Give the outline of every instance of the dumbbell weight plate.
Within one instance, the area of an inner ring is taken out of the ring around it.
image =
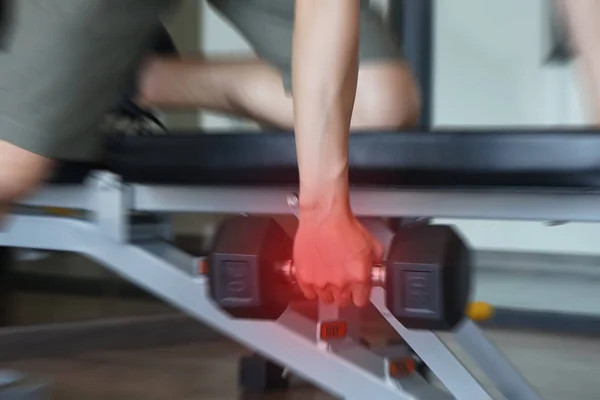
[[[209,258],[210,295],[220,308],[235,318],[274,320],[280,317],[287,308],[293,293],[289,279],[283,275],[279,266],[291,258],[293,249],[293,240],[272,217],[250,217],[238,216],[224,222],[217,233],[214,247]]]
[[[412,329],[443,330],[451,330],[464,318],[468,305],[471,283],[472,270],[470,252],[465,242],[451,226],[441,225],[415,225],[401,228],[397,233],[391,245],[386,268],[386,305],[391,314],[406,327]]]

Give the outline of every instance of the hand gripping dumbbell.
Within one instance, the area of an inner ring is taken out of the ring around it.
[[[471,275],[471,263],[469,249],[452,227],[443,225],[416,225],[402,228],[397,232],[392,242],[386,262],[379,265],[374,265],[371,273],[373,285],[384,287],[386,291],[386,306],[389,312],[406,327],[412,329],[451,330],[460,322],[465,314],[469,299]],[[279,318],[287,308],[293,296],[293,240],[272,217],[247,217],[239,216],[225,221],[218,231],[209,260],[210,295],[216,304],[231,316],[237,318],[272,320]]]

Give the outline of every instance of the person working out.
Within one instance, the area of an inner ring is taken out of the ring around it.
[[[295,238],[294,255],[300,287],[309,299],[318,298],[327,303],[364,305],[369,301],[371,264],[382,255],[380,246],[355,218],[350,207],[348,181],[348,138],[351,127],[374,128],[394,128],[415,123],[418,115],[417,90],[394,41],[378,16],[368,8],[368,0],[215,0],[209,1],[249,40],[260,59],[212,61],[147,57],[147,44],[157,26],[160,14],[167,12],[178,2],[174,0],[15,0],[15,15],[4,51],[0,55],[0,211],[5,213],[11,204],[35,190],[51,170],[54,160],[90,160],[99,156],[102,137],[94,133],[105,112],[113,106],[121,88],[133,76],[137,77],[140,101],[151,106],[187,108],[198,107],[250,117],[265,124],[295,129],[300,179],[300,204],[299,227]]]

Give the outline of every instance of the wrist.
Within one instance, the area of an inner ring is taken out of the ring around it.
[[[347,179],[339,179],[334,181],[324,182],[313,185],[301,185],[300,191],[299,206],[300,217],[306,219],[322,219],[333,215],[342,216],[351,214],[349,191],[349,187]]]

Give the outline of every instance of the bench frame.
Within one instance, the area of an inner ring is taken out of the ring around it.
[[[22,203],[7,219],[0,234],[0,246],[74,252],[90,257],[128,280],[233,339],[245,345],[332,394],[347,399],[362,400],[369,397],[379,399],[492,399],[491,395],[453,353],[435,332],[408,330],[391,316],[385,307],[385,292],[379,288],[373,290],[372,303],[449,391],[442,390],[417,374],[400,378],[389,376],[389,363],[407,351],[406,346],[391,346],[381,349],[369,349],[360,344],[357,336],[358,310],[342,310],[320,304],[318,321],[313,321],[291,308],[276,322],[236,320],[229,317],[213,304],[208,295],[208,279],[199,271],[202,259],[188,255],[171,244],[172,235],[168,213],[199,212],[262,214],[293,214],[295,193],[287,188],[245,188],[177,187],[127,184],[112,172],[96,171],[81,185],[49,185]],[[361,189],[352,191],[352,205],[359,216],[446,217],[467,217],[563,220],[599,220],[598,197],[590,194],[540,193],[506,193],[372,190]],[[455,341],[473,360],[500,392],[510,399],[542,399],[471,321],[466,320],[452,334]],[[321,322],[343,318],[349,325],[350,334],[346,339],[323,342],[317,335]],[[68,216],[50,215],[44,211],[48,206],[79,210]]]

